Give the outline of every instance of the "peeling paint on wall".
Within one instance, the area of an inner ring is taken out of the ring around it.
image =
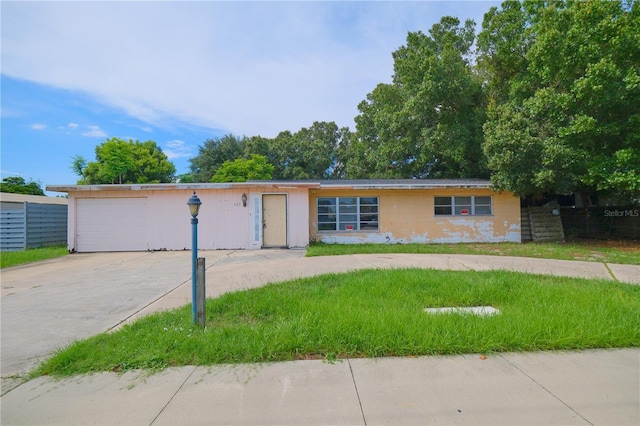
[[[507,192],[497,193],[489,189],[421,190],[404,191],[398,190],[372,190],[316,190],[311,192],[309,211],[310,235],[311,239],[328,243],[352,244],[363,243],[388,243],[393,244],[416,243],[420,244],[431,243],[513,242],[521,243],[520,226],[520,199]],[[325,196],[379,196],[380,211],[378,232],[317,232],[316,198]],[[488,195],[492,197],[493,214],[486,216],[446,216],[434,215],[434,196],[464,196],[474,195],[479,196]]]
[[[516,232],[509,232],[503,235],[495,235],[491,233],[477,234],[473,234],[469,232],[449,232],[447,236],[433,238],[429,238],[426,233],[423,235],[412,234],[409,238],[396,238],[391,232],[383,233],[360,233],[348,235],[342,234],[318,234],[317,239],[323,243],[332,244],[410,244],[451,243],[506,242],[521,243],[519,225]]]
[[[329,234],[319,235],[321,242],[331,244],[367,244],[365,243],[377,244],[394,243],[396,242],[391,233],[362,233],[358,232],[349,235],[345,234]]]

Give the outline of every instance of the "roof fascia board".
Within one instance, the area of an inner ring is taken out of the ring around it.
[[[470,188],[491,189],[491,183],[457,183],[445,184],[441,183],[442,184],[376,184],[332,185],[326,185],[324,184],[319,187],[322,189],[331,189],[374,190],[399,189],[411,190],[420,189],[430,189],[453,188],[457,188],[461,189]]]
[[[53,197],[33,195],[29,194],[24,194],[12,193],[0,192],[0,201],[5,202],[21,203],[26,202],[37,204],[51,204],[68,205],[68,199],[66,198]]]
[[[174,190],[200,190],[241,189],[276,189],[280,188],[285,189],[295,189],[318,188],[320,183],[306,182],[302,183],[288,182],[259,182],[220,183],[195,183],[173,184],[135,184],[113,185],[106,184],[102,185],[50,185],[46,187],[46,191],[65,192],[84,192],[107,191],[151,191]]]

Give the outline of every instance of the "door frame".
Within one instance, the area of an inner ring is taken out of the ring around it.
[[[288,203],[288,194],[276,192],[277,193],[261,193],[260,199],[261,201],[261,207],[260,211],[262,227],[261,232],[261,248],[267,249],[272,248],[288,248],[289,240],[289,232]],[[264,209],[264,196],[280,196],[284,197],[284,204],[285,212],[284,210],[285,218],[284,216],[285,244],[283,245],[265,245],[265,234],[264,230],[265,226]]]

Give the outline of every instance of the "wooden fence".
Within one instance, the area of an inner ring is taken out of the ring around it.
[[[561,213],[563,225],[568,238],[586,238],[605,239],[609,238],[634,240],[640,238],[640,207],[634,207],[625,206],[621,207],[589,207],[585,209],[563,209]]]
[[[521,236],[522,242],[531,241],[539,242],[560,241],[564,241],[563,224],[557,210],[545,207],[521,207]]]

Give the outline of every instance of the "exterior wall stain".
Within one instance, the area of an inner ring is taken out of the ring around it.
[[[308,223],[308,189],[304,187],[278,188],[278,187],[254,185],[250,188],[236,187],[197,188],[197,194],[203,203],[198,218],[198,247],[203,250],[232,249],[260,249],[262,241],[261,194],[287,194],[287,208],[288,244],[290,248],[307,247],[309,242]],[[77,226],[78,222],[77,207],[81,200],[94,199],[146,199],[147,208],[142,219],[147,236],[143,248],[137,247],[132,250],[188,250],[191,246],[191,217],[186,203],[193,192],[193,188],[169,189],[173,186],[160,190],[132,190],[126,189],[94,190],[81,190],[69,191],[69,208],[67,238],[68,249],[74,251],[78,249]],[[127,211],[118,210],[113,206],[106,206],[111,209],[113,218],[127,218]],[[123,236],[114,233],[108,236],[114,241],[121,241]],[[247,194],[248,203],[245,207],[242,202],[242,194]],[[122,219],[122,223],[126,224],[128,220]],[[99,222],[93,228],[100,228]]]
[[[520,199],[507,192],[494,192],[487,188],[468,189],[464,188],[397,190],[379,190],[374,188],[365,190],[361,189],[310,189],[309,209],[310,238],[314,241],[344,244],[373,243],[416,243],[420,244],[431,243],[513,242],[521,243],[520,228]],[[332,232],[317,232],[317,197],[353,197],[355,196],[368,197],[375,196],[379,198],[379,232],[350,231]],[[489,216],[436,216],[434,210],[434,197],[439,196],[492,196],[493,206],[493,214]]]
[[[401,242],[393,237],[392,233],[353,233],[351,234],[328,234],[321,237],[320,241],[331,244],[375,244],[396,243]]]
[[[186,202],[195,189],[203,204],[199,217],[199,248],[204,249],[260,249],[263,237],[261,197],[265,194],[287,194],[287,224],[288,246],[292,248],[308,246],[310,240],[344,244],[375,243],[380,244],[494,242],[520,242],[520,200],[509,192],[494,192],[488,186],[478,187],[443,186],[439,187],[379,187],[375,185],[363,187],[322,187],[319,183],[285,184],[253,182],[244,184],[136,185],[69,186],[65,190],[69,195],[67,238],[69,250],[78,249],[78,238],[87,238],[78,234],[78,221],[88,219],[79,217],[77,210],[80,200],[108,198],[117,199],[108,206],[111,215],[126,224],[129,212],[118,206],[118,202],[128,198],[146,198],[146,210],[136,212],[145,221],[137,228],[146,230],[146,239],[143,245],[134,249],[163,250],[189,250],[191,238],[190,217]],[[378,231],[365,231],[317,232],[317,197],[378,197]],[[444,216],[435,214],[434,197],[492,196],[492,214],[487,216],[457,215]],[[116,241],[127,236],[121,227],[104,238]],[[94,220],[87,229],[100,228],[101,222]],[[242,203],[243,193],[247,195],[247,206]]]

